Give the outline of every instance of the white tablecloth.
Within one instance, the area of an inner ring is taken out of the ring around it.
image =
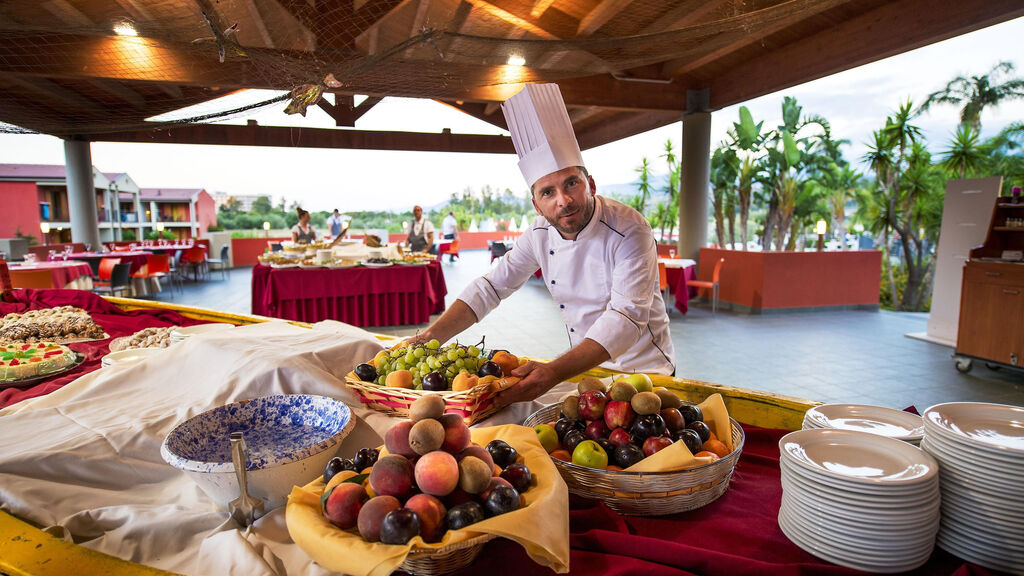
[[[192,575],[326,575],[288,536],[283,506],[270,512],[242,531],[182,472],[166,464],[160,456],[160,444],[175,424],[210,408],[245,399],[280,393],[318,394],[343,399],[359,420],[355,430],[343,443],[338,455],[350,456],[361,447],[381,445],[384,432],[397,420],[362,408],[355,395],[343,388],[343,375],[382,348],[378,340],[364,330],[328,320],[309,330],[278,322],[241,327],[191,338],[143,362],[100,369],[50,394],[0,409],[0,508],[90,549],[149,566]],[[477,425],[518,424],[541,405],[559,400],[571,384],[563,384],[537,402],[516,405]]]

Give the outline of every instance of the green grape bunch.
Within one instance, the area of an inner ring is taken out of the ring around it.
[[[465,372],[476,374],[488,359],[483,347],[483,341],[474,345],[462,345],[456,341],[442,346],[438,340],[434,339],[424,343],[398,347],[378,353],[374,360],[376,371],[375,384],[386,386],[390,374],[400,371],[408,371],[412,378],[403,374],[396,381],[409,380],[409,387],[418,390],[443,391],[450,390],[453,379],[459,374]]]

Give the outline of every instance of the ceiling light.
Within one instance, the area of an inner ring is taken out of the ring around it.
[[[129,22],[120,22],[113,27],[113,31],[118,35],[125,36],[138,36],[138,33],[134,26]]]
[[[526,61],[521,55],[513,54],[508,57],[507,63],[508,65],[517,66],[524,66]]]

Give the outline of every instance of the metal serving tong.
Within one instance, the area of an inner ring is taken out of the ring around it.
[[[255,519],[263,515],[264,509],[264,501],[248,495],[247,488],[246,463],[248,459],[246,444],[242,432],[232,432],[230,436],[232,459],[240,491],[240,496],[229,503],[230,516],[243,526],[250,526]]]

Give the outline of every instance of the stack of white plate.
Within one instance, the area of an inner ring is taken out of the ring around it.
[[[988,568],[1016,573],[1024,573],[1024,407],[979,403],[946,403],[931,407],[924,412],[925,436],[921,446],[938,460],[941,469],[942,511],[938,545],[956,556]]]
[[[138,348],[136,349],[128,349],[108,354],[101,359],[101,367],[106,367],[114,365],[120,365],[138,362],[154,355],[163,354],[164,348]]]
[[[903,411],[878,406],[855,404],[825,404],[813,408],[805,412],[802,429],[816,429],[821,428],[860,431],[896,439],[918,446],[924,435],[924,424],[920,416]]]
[[[222,323],[211,323],[185,327],[179,327],[171,331],[169,338],[170,343],[173,344],[180,342],[192,336],[232,328],[234,325]]]
[[[872,572],[900,572],[914,569],[925,563],[932,553],[939,524],[939,466],[933,458],[916,447],[901,441],[863,432],[831,429],[812,429],[791,432],[780,440],[780,463],[783,494],[778,520],[781,529],[792,542],[814,556],[842,566]]]

